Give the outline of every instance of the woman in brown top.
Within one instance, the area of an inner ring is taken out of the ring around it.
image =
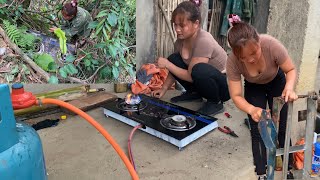
[[[177,6],[172,15],[172,20],[178,39],[175,43],[175,53],[169,56],[168,59],[160,57],[156,63],[161,68],[167,68],[170,72],[163,85],[162,89],[154,91],[151,94],[155,97],[161,98],[166,92],[169,86],[170,88],[176,79],[186,89],[186,93],[171,99],[172,102],[187,101],[205,98],[208,100],[203,107],[198,110],[198,112],[209,115],[213,115],[223,111],[223,102],[230,99],[227,89],[228,89],[226,77],[222,72],[224,72],[227,58],[227,54],[219,44],[214,39],[211,34],[205,31],[200,28],[201,17],[199,8],[192,2],[188,1],[184,1]],[[200,5],[199,1],[197,5]]]
[[[228,41],[233,51],[229,56],[227,62],[227,73],[230,96],[237,107],[248,114],[251,128],[252,148],[253,156],[257,174],[261,179],[265,179],[266,169],[266,149],[258,131],[258,123],[261,117],[262,110],[266,108],[266,103],[272,110],[273,101],[273,97],[283,96],[285,102],[297,100],[297,96],[294,91],[297,74],[295,67],[284,46],[276,39],[268,35],[259,35],[254,27],[244,22],[235,19],[232,23],[232,27],[228,33]],[[287,104],[281,108],[278,137],[280,147],[284,147],[286,122],[287,120]],[[242,92],[243,90],[241,80],[241,74],[244,78],[245,83],[244,88],[244,97]],[[291,171],[288,171],[288,179],[293,179]],[[289,164],[292,165],[292,153],[289,159]]]

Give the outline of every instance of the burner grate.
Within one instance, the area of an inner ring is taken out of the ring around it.
[[[146,108],[147,104],[145,102],[141,101],[140,103],[136,104],[128,104],[124,101],[120,101],[117,105],[117,108],[122,111],[126,111],[133,112],[140,111]]]
[[[195,119],[191,117],[187,117],[182,115],[174,115],[172,116],[171,116],[164,118],[160,120],[160,123],[164,128],[175,131],[185,131],[190,130],[196,126],[196,121]]]

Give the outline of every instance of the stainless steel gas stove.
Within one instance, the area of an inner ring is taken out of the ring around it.
[[[173,104],[154,98],[144,95],[131,95],[129,94],[123,99],[118,98],[101,106],[104,108],[104,114],[108,116],[132,126],[136,126],[140,124],[145,125],[141,130],[166,141],[178,147],[180,150],[187,145],[207,133],[218,127],[217,119],[213,117],[205,115],[199,113]]]

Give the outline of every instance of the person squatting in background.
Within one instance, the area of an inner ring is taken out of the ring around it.
[[[228,42],[232,49],[232,53],[229,55],[226,68],[230,95],[235,105],[241,110],[248,114],[251,128],[252,151],[256,172],[260,179],[266,179],[266,170],[267,158],[265,145],[259,133],[258,127],[258,123],[261,118],[262,109],[266,109],[267,102],[269,109],[272,109],[273,103],[273,97],[283,97],[286,102],[295,100],[298,98],[294,90],[297,76],[295,67],[285,47],[276,39],[270,35],[258,34],[255,28],[247,23],[241,21],[237,15],[230,15],[229,19],[232,26],[228,33]],[[284,148],[288,106],[285,104],[282,109],[280,115],[278,138],[280,148]],[[291,153],[289,157],[288,179],[293,179],[293,175],[291,171],[293,163],[293,157]],[[244,78],[244,97],[243,90],[241,79],[241,74]]]
[[[172,102],[199,100],[203,98],[208,99],[205,103],[198,111],[198,112],[209,115],[214,115],[223,111],[223,102],[224,102],[230,99],[227,82],[226,75],[224,74],[226,65],[227,55],[223,48],[216,41],[211,34],[201,29],[201,14],[199,9],[200,3],[196,4],[194,2],[186,1],[180,3],[173,12],[171,20],[177,35],[177,39],[174,45],[174,53],[167,58],[159,57],[155,63],[161,68],[168,68],[169,73],[161,89],[153,91],[151,95],[160,99],[166,93],[169,87],[177,80],[187,91],[181,95],[171,98]]]
[[[83,39],[89,37],[91,33],[91,29],[88,28],[89,23],[92,21],[92,17],[88,11],[78,6],[77,0],[73,0],[69,3],[65,3],[62,8],[61,12],[62,16],[61,23],[61,29],[65,32],[66,36],[70,42],[74,43],[78,40],[85,40]],[[56,28],[57,27],[53,27],[49,29],[52,33]]]

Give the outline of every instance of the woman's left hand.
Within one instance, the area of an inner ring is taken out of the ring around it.
[[[58,27],[53,27],[49,28],[50,33],[51,32],[54,32],[57,28]]]
[[[169,61],[168,60],[168,59],[161,57],[159,57],[156,62],[156,65],[160,68],[167,68],[167,65]]]
[[[287,89],[285,88],[282,93],[281,97],[286,101],[284,102],[293,101],[294,101],[298,99],[298,97],[294,91],[290,89]]]

